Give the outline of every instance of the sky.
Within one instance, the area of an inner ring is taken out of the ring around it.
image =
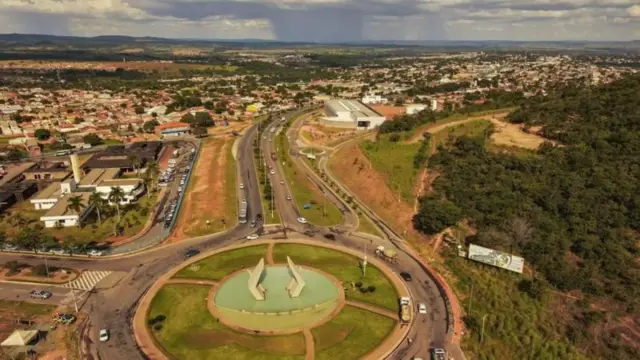
[[[516,40],[523,41],[580,40],[606,41],[640,40],[640,2],[636,0],[0,0],[0,33],[25,33],[82,36],[114,35],[151,36],[171,38],[222,39],[262,39],[286,41],[323,42],[348,42],[374,40]]]

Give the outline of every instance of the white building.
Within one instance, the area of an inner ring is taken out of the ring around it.
[[[124,196],[119,205],[126,205],[134,202],[144,193],[145,189],[144,182],[140,179],[113,179],[111,180],[103,180],[95,189],[95,191],[100,194],[103,199],[109,201],[109,195],[113,188],[119,188],[123,190]]]
[[[92,206],[88,204],[88,200],[92,193],[69,193],[57,201],[40,220],[44,222],[46,228],[79,226],[84,219],[89,215],[93,208]],[[79,213],[68,208],[68,202],[70,198],[76,196],[81,197],[84,206]]]
[[[386,99],[379,95],[374,95],[370,94],[365,96],[360,101],[364,104],[377,104],[386,103],[387,101]]]
[[[319,122],[326,126],[346,128],[352,128],[360,130],[366,130],[374,128],[380,125],[385,121],[385,117],[380,115],[370,108],[358,101],[354,100],[335,99],[325,102],[324,108],[326,116]]]
[[[407,116],[408,115],[412,115],[424,110],[428,107],[427,106],[426,104],[410,104],[405,107]]]

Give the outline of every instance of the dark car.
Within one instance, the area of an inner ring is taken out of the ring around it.
[[[197,255],[201,252],[200,251],[196,249],[189,249],[185,254],[185,258],[189,258]]]
[[[411,274],[410,274],[407,272],[401,272],[400,275],[405,281],[411,281],[412,279]]]
[[[334,234],[325,234],[324,237],[329,240],[333,240],[333,242],[336,238]]]
[[[260,213],[259,212],[256,216],[256,218],[258,221],[262,220],[262,214]]]

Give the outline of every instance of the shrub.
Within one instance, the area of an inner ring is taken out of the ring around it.
[[[161,323],[158,323],[154,325],[153,328],[155,331],[159,331],[162,330],[163,326]]]
[[[366,293],[368,292],[368,288],[366,287],[360,287],[359,289],[361,293]]]
[[[32,274],[38,276],[47,276],[47,272],[48,272],[47,268],[44,264],[40,264],[35,266],[31,269]]]
[[[355,285],[357,288],[361,288],[363,284],[361,283],[363,282],[356,282]]]
[[[371,285],[367,288],[369,293],[370,291],[371,293],[375,292],[376,288],[375,286]]]
[[[13,275],[19,272],[19,270],[23,266],[16,261],[14,260],[6,263],[4,266],[8,271],[7,275]]]

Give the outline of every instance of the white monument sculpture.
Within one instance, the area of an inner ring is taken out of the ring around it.
[[[249,272],[248,289],[257,301],[264,301],[266,290],[261,284],[262,276],[264,272],[264,260],[262,257],[256,267],[252,270],[246,270]],[[292,277],[292,278],[286,288],[289,293],[290,297],[295,298],[299,296],[306,284],[300,272],[301,268],[295,265],[291,259],[287,256],[288,269]]]
[[[288,255],[287,257],[288,268],[292,277],[290,282],[287,287],[290,297],[295,298],[299,296],[306,283],[305,282],[299,271],[299,266],[298,269]]]
[[[264,271],[264,260],[262,257],[256,267],[252,270],[246,270],[250,273],[249,277],[248,286],[249,290],[256,300],[263,301],[265,298],[265,294],[266,290],[264,288],[260,283],[261,278]]]

